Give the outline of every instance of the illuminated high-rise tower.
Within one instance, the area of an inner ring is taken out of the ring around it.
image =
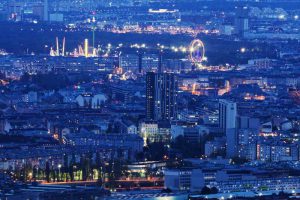
[[[224,130],[234,128],[236,128],[237,107],[236,103],[228,100],[223,100],[223,99],[219,101],[219,127]]]
[[[165,120],[169,121],[177,119],[177,75],[170,73],[160,73],[148,72],[146,76],[146,116],[147,120]]]
[[[236,156],[237,154],[238,137],[237,134],[237,121],[236,123],[237,115],[237,104],[234,102],[227,100],[223,99],[219,101],[219,126],[224,132],[226,136],[226,155],[228,158],[232,158]]]

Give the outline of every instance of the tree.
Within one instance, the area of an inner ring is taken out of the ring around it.
[[[49,184],[50,180],[50,168],[48,160],[46,163],[45,175],[46,173],[46,180]]]
[[[169,188],[166,188],[162,190],[162,193],[171,193],[173,191]]]
[[[220,191],[215,187],[212,187],[211,190],[211,194],[216,194]]]
[[[138,161],[140,161],[144,160],[144,153],[142,152],[137,152],[135,155],[135,159]]]
[[[164,143],[160,142],[156,142],[152,143],[149,143],[147,148],[144,149],[146,156],[147,159],[150,160],[162,160],[167,153],[168,155],[168,149],[166,148]]]
[[[185,139],[184,136],[178,136],[175,140],[171,145],[172,148],[178,150],[178,152],[181,152],[184,158],[189,158],[194,157],[192,158],[199,157],[200,157],[201,153],[201,145],[200,141],[196,142],[191,142]]]
[[[73,171],[74,166],[72,163],[68,168],[69,175],[72,182],[74,181],[74,169]]]
[[[70,163],[68,167],[68,171],[71,181],[74,181],[74,167],[76,158],[75,160],[75,154],[72,154],[72,157]]]
[[[103,163],[101,161],[100,153],[98,152],[96,152],[96,156],[95,161],[96,169],[98,170],[97,185],[102,186],[103,182],[102,180],[103,178]]]
[[[82,180],[86,180],[90,177],[91,167],[91,157],[89,155],[85,156],[87,155],[83,155],[81,158],[81,162],[82,176]]]
[[[32,170],[32,177],[35,181],[36,180],[38,176],[37,172],[38,174],[37,166],[34,166]]]
[[[48,74],[38,74],[33,76],[32,78],[32,82],[45,89],[53,90],[58,89],[62,87],[64,87],[68,85],[69,84],[69,80],[68,79],[65,75],[61,74],[50,73]]]
[[[112,133],[113,131],[113,124],[110,122],[108,125],[108,127],[106,131],[106,133]]]
[[[67,168],[69,166],[68,159],[68,155],[66,154],[64,154],[64,162],[63,166]]]
[[[231,163],[234,164],[241,165],[248,162],[249,161],[245,158],[239,157],[236,157],[232,158],[232,159]]]
[[[206,195],[207,194],[211,194],[211,189],[209,188],[210,187],[204,186],[201,191],[201,194]]]
[[[4,73],[0,72],[0,79],[6,79],[6,75]]]
[[[31,77],[27,72],[23,74],[20,79],[21,82],[28,83],[30,80]]]
[[[83,155],[81,158],[80,165],[81,163],[82,176],[82,180],[86,181],[87,179],[87,161],[85,157]]]

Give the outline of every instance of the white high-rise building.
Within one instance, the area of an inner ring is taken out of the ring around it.
[[[226,134],[226,155],[229,159],[230,158],[237,156],[238,148],[237,150],[238,145],[237,128],[236,130],[237,122],[236,123],[237,115],[237,108],[236,103],[228,100],[220,100],[219,103],[219,127],[223,129]]]
[[[219,127],[223,129],[224,130],[233,128],[237,128],[236,127],[237,108],[236,103],[228,100],[220,100],[219,103]]]

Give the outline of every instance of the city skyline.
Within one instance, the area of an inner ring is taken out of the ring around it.
[[[0,5],[0,196],[6,199],[92,199],[198,200],[203,199],[295,199],[300,197],[300,33],[300,0],[164,0],[12,0],[1,0]]]

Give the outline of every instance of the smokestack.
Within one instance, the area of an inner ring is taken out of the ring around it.
[[[56,37],[56,56],[59,56],[60,52],[59,54],[59,44],[58,37]]]
[[[65,56],[65,38],[64,36],[63,41],[62,54],[62,56]]]

